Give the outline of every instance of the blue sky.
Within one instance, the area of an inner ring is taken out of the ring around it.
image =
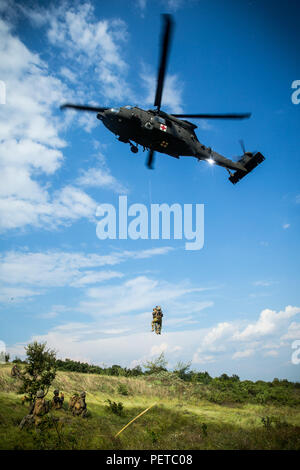
[[[179,361],[192,361],[192,367],[216,375],[224,372],[252,379],[286,378],[299,380],[299,366],[291,363],[292,342],[300,339],[299,260],[300,160],[299,156],[300,106],[292,103],[292,82],[300,78],[299,49],[298,2],[237,1],[117,0],[106,2],[17,2],[0,0],[0,79],[6,83],[6,105],[0,105],[1,172],[0,205],[1,254],[0,264],[1,338],[13,356],[24,354],[24,345],[34,339],[47,342],[61,356],[98,363],[132,366],[143,363],[163,351],[171,368]],[[259,150],[266,157],[266,161],[234,187],[228,180],[226,171],[189,158],[177,160],[157,154],[155,172],[145,168],[145,154],[132,155],[128,145],[119,142],[92,114],[59,111],[59,105],[67,101],[112,106],[131,104],[149,109],[153,105],[161,23],[160,13],[174,14],[175,30],[163,99],[163,109],[170,112],[252,112],[252,119],[241,121],[195,121],[199,140],[230,159],[241,154],[239,139],[244,138],[247,150]],[[96,235],[96,207],[101,203],[118,204],[119,194],[127,195],[129,203],[205,204],[205,242],[202,251],[186,251],[183,240],[99,240]],[[151,309],[159,303],[165,313],[162,337],[150,333]]]

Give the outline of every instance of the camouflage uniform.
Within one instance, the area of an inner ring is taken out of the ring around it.
[[[70,398],[69,403],[69,411],[73,411],[74,406],[76,402],[79,398],[79,395],[76,393]]]
[[[34,425],[38,426],[42,423],[43,417],[49,410],[49,405],[44,398],[44,393],[41,389],[37,392],[36,399],[32,403],[30,407],[29,412],[22,420],[19,425],[22,430],[25,426],[28,427]]]
[[[85,400],[86,395],[85,392],[81,392],[73,407],[72,412],[73,412],[73,416],[77,416],[86,417],[87,413],[87,406]]]
[[[153,308],[152,314],[153,318],[151,326],[152,326],[152,332],[154,331],[156,320],[157,322],[157,312],[156,308]]]
[[[157,334],[161,334],[162,322],[162,320],[163,314],[160,306],[156,306],[154,310],[153,308],[153,316],[152,327],[152,332],[153,330],[153,326],[155,329],[155,333]]]
[[[43,417],[48,413],[49,409],[49,402],[46,402],[45,398],[44,397],[44,393],[41,389],[37,392],[36,399],[34,405],[32,414],[34,419],[35,426],[39,426],[43,421]]]
[[[11,372],[11,376],[14,377],[18,377],[20,375],[20,371],[17,365],[16,364],[12,367]]]
[[[60,397],[59,394],[59,390],[55,389],[57,390],[54,390],[54,394],[53,398],[51,402],[51,407],[55,409],[61,409],[64,401],[64,396],[62,392]]]

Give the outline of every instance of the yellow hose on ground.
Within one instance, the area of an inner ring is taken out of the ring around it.
[[[154,406],[157,403],[155,403],[153,404],[145,410],[138,415],[133,419],[126,425],[114,436],[115,438],[124,430],[133,422],[138,418],[141,416]]]

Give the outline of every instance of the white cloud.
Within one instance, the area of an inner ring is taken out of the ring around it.
[[[204,349],[213,345],[222,338],[231,334],[232,332],[232,326],[230,323],[226,322],[221,322],[223,323],[219,323],[216,327],[211,328],[209,332],[206,336],[202,344]]]
[[[159,345],[155,345],[151,347],[151,350],[150,355],[153,356],[157,356],[161,354],[161,353],[165,353],[167,351],[168,347],[167,343],[162,343]]]
[[[105,315],[119,315],[131,312],[142,311],[146,309],[152,309],[153,305],[169,303],[185,295],[204,290],[200,288],[194,288],[183,283],[179,283],[176,285],[163,281],[151,279],[145,276],[138,276],[119,285],[99,288],[89,288],[87,291],[87,300],[82,301],[79,307],[82,312],[87,312],[91,315],[97,317]]]
[[[48,345],[58,351],[59,357],[69,357],[73,359],[84,360],[99,364],[99,356],[101,361],[109,365],[116,363],[132,367],[142,364],[163,352],[169,363],[169,367],[174,367],[180,356],[180,361],[191,361],[202,369],[204,365],[209,372],[214,371],[219,374],[229,369],[234,373],[245,375],[240,368],[240,363],[249,364],[253,356],[260,359],[255,361],[255,370],[257,370],[257,376],[266,377],[266,367],[270,367],[270,361],[274,360],[277,364],[281,355],[291,350],[291,344],[284,345],[280,339],[283,329],[278,332],[272,343],[265,343],[261,341],[251,341],[246,344],[241,342],[240,346],[229,336],[224,336],[224,347],[221,354],[216,350],[209,349],[212,345],[210,340],[206,350],[200,347],[209,333],[214,332],[209,338],[220,337],[221,332],[226,331],[227,327],[215,325],[208,329],[201,328],[177,331],[169,331],[168,326],[168,318],[164,317],[162,335],[156,335],[150,332],[151,326],[151,312],[145,317],[141,318],[132,311],[126,316],[107,316],[103,315],[89,323],[65,323],[51,329],[47,334],[35,336],[27,340],[47,341]],[[8,348],[10,353],[19,355],[24,354],[24,344],[18,344]],[[238,325],[231,322],[232,328],[232,334],[238,329]],[[243,358],[249,360],[239,362]],[[209,365],[213,365],[212,370]]]
[[[81,176],[75,181],[79,186],[96,187],[100,187],[104,188],[111,189],[117,193],[128,193],[125,187],[117,181],[115,177],[111,174],[110,170],[106,168],[95,168],[90,168],[86,170],[81,170]]]
[[[62,49],[62,54],[73,61],[77,76],[91,75],[100,84],[100,91],[107,100],[123,100],[133,95],[126,80],[127,64],[123,58],[124,52],[124,46],[129,38],[125,22],[118,18],[109,20],[105,19],[97,21],[94,14],[94,8],[91,3],[87,2],[74,7],[69,7],[64,3],[58,8],[52,10],[48,17],[49,28],[47,33],[50,44]],[[73,78],[74,70],[63,71],[69,80]]]
[[[232,359],[237,359],[249,357],[255,354],[255,350],[251,349],[245,349],[247,350],[239,351],[235,352],[232,357]]]
[[[14,34],[12,25],[0,19],[0,77],[5,81],[7,90],[6,105],[0,107],[1,134],[0,139],[0,170],[2,177],[0,192],[0,231],[33,226],[53,229],[60,225],[67,225],[81,218],[93,221],[96,204],[84,191],[71,185],[51,192],[51,180],[45,181],[45,176],[50,177],[60,168],[64,159],[62,149],[67,144],[59,135],[74,119],[75,113],[57,114],[60,104],[73,95],[65,83],[51,72],[47,64],[38,54],[33,52]],[[65,3],[54,12],[60,19],[50,14],[50,10],[33,11],[24,6],[17,6],[18,10],[40,26],[50,24],[49,36],[53,30],[55,20],[65,34],[62,38],[71,41],[72,54],[77,54],[76,46],[88,56],[92,54],[93,47],[99,47],[102,51],[105,62],[122,69],[125,65],[119,60],[118,49],[114,41],[124,41],[126,36],[125,25],[114,19],[110,25],[105,22],[90,25],[86,23],[93,14],[93,8],[88,4],[78,6],[78,13],[71,9],[68,13]],[[101,175],[102,186],[119,191],[123,189],[107,167],[97,171],[98,182]],[[77,116],[78,121],[88,132],[98,123],[94,116],[81,114]],[[61,77],[73,81],[77,75],[65,65],[60,69]],[[91,177],[93,169],[89,172],[83,174],[81,183],[84,185]],[[70,39],[70,34],[77,42],[77,46]],[[90,47],[92,38],[97,43]],[[85,25],[89,33],[83,34]],[[64,18],[67,14],[68,23],[64,23]],[[79,29],[73,30],[76,23]]]
[[[192,361],[192,363],[197,364],[207,364],[212,363],[216,361],[215,357],[212,355],[202,355],[196,352],[193,356]]]
[[[264,336],[270,334],[274,333],[279,326],[285,321],[300,313],[300,308],[297,307],[287,306],[284,311],[279,311],[278,314],[275,310],[266,309],[262,311],[256,323],[250,324],[241,332],[237,332],[233,335],[233,339],[241,341],[248,340],[254,338],[259,338]]]
[[[13,287],[1,286],[0,289],[0,300],[1,302],[10,303],[20,302],[24,300],[32,297],[38,295],[40,295],[42,292],[36,290],[28,289],[20,287]]]
[[[284,340],[289,340],[300,339],[300,323],[294,322],[293,322],[289,325],[287,333],[282,336],[281,339]]]
[[[26,253],[11,251],[0,255],[0,279],[2,283],[11,284],[51,287],[62,286],[66,286],[83,287],[89,284],[94,284],[115,278],[119,278],[123,276],[121,272],[97,270],[91,271],[91,267],[95,269],[118,264],[130,259],[140,259],[149,258],[153,256],[167,254],[169,251],[168,247],[159,249],[136,252],[132,251],[117,252],[106,255],[90,254],[86,254],[74,252],[52,251],[44,252],[24,252]]]

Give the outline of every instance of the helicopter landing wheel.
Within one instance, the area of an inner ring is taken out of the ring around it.
[[[131,145],[131,152],[136,153],[134,154],[138,153],[138,147],[133,145]]]

